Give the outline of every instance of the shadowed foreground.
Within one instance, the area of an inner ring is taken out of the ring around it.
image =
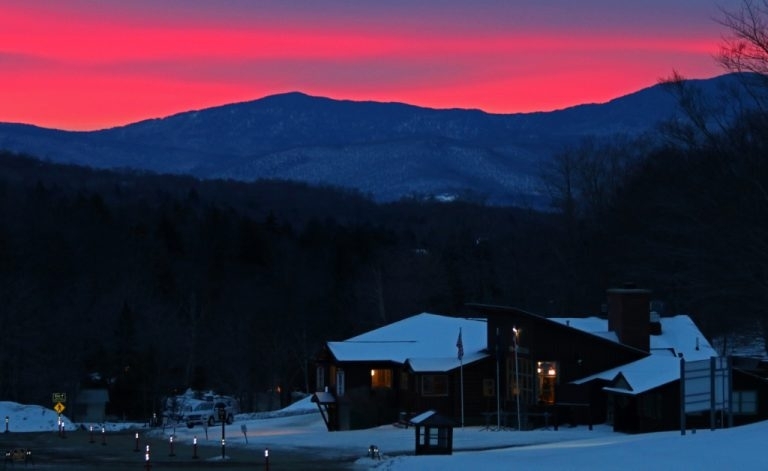
[[[31,459],[28,463],[4,460],[3,469],[35,469],[76,471],[95,469],[108,469],[116,471],[139,470],[147,469],[145,458],[145,446],[150,445],[151,469],[172,471],[194,469],[266,469],[265,451],[238,447],[225,447],[226,460],[221,461],[222,452],[220,444],[214,446],[211,441],[197,447],[196,459],[193,446],[174,446],[172,456],[170,443],[165,439],[140,436],[138,448],[136,444],[135,432],[125,431],[108,433],[103,436],[99,433],[90,434],[86,431],[68,432],[64,438],[54,432],[22,433],[0,433],[0,449],[5,460],[5,452],[12,449],[23,448],[31,451]],[[283,451],[271,450],[269,457],[269,470],[348,470],[356,457],[334,460],[308,452]]]

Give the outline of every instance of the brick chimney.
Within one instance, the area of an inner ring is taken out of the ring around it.
[[[650,290],[639,289],[633,284],[627,283],[621,288],[607,290],[608,318],[608,330],[616,333],[620,342],[638,349],[648,352],[650,351]]]

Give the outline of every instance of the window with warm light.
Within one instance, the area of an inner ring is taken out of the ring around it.
[[[557,362],[551,361],[537,361],[538,397],[538,402],[546,404],[555,404],[555,390],[558,378],[558,366]]]
[[[371,388],[392,388],[392,370],[388,369],[371,369],[370,373],[371,375]]]

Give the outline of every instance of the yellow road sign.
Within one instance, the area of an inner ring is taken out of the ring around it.
[[[65,406],[60,402],[59,402],[54,406],[54,410],[59,414],[60,414],[65,410]]]

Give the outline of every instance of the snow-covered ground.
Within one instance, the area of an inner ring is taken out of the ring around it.
[[[482,430],[478,427],[457,428],[454,432],[454,454],[446,456],[414,456],[414,430],[388,426],[358,431],[327,432],[315,405],[305,399],[282,410],[266,414],[240,414],[234,424],[226,426],[227,446],[250,447],[257,453],[269,448],[270,456],[292,450],[312,451],[328,458],[360,455],[353,468],[394,471],[413,470],[463,470],[479,467],[484,470],[530,469],[543,470],[621,469],[625,471],[640,470],[747,470],[768,469],[768,454],[763,450],[768,432],[768,421],[730,429],[689,431],[683,436],[679,431],[649,434],[627,435],[615,433],[608,426],[597,426],[591,431],[584,427],[561,427],[558,431],[550,430],[518,431],[510,430],[496,431]],[[0,401],[0,420],[7,416],[10,432],[57,431],[58,418],[55,411],[39,406]],[[104,426],[107,431],[138,427],[144,433],[174,435],[174,442],[181,446],[191,443],[195,436],[203,444],[215,445],[220,442],[220,426],[209,427],[207,440],[204,428],[171,427],[164,429],[147,429],[145,424],[116,423],[110,424],[75,424],[62,415],[66,428],[72,431],[75,427]],[[379,447],[383,459],[374,461],[366,456],[368,447],[373,444]]]

